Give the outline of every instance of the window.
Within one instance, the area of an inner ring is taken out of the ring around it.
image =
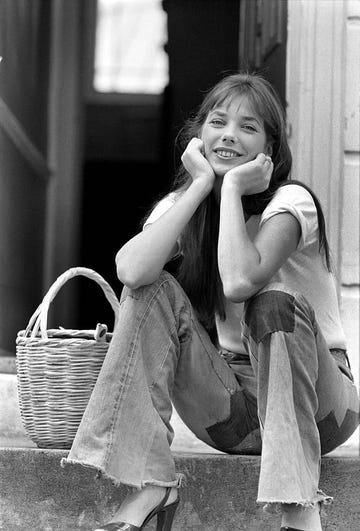
[[[167,39],[167,16],[161,5],[161,0],[97,0],[97,15],[95,49],[95,66],[93,83],[95,91],[103,93],[161,94],[168,81],[168,58],[164,49]]]

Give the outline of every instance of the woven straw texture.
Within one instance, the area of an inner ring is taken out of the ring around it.
[[[16,343],[17,376],[20,410],[25,429],[31,439],[41,448],[70,448],[108,349],[112,334],[107,332],[106,325],[98,324],[95,330],[47,329],[47,317],[49,306],[59,290],[69,279],[80,275],[88,277],[99,284],[114,311],[116,325],[119,309],[119,302],[113,290],[102,277],[90,269],[78,267],[68,270],[56,280],[31,318],[26,329],[18,333]]]

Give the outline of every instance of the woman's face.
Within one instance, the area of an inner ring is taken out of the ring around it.
[[[204,154],[217,176],[222,177],[231,169],[236,166],[244,164],[252,160],[261,152],[271,154],[265,132],[263,120],[257,115],[254,112],[249,104],[246,96],[238,96],[228,102],[226,102],[210,111],[201,130],[200,136],[204,143]]]

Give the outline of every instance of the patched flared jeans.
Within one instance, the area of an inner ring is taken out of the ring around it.
[[[121,298],[120,317],[101,371],[66,462],[73,462],[93,467],[115,482],[141,488],[147,485],[177,486],[179,481],[170,447],[173,437],[170,421],[173,403],[183,421],[197,437],[212,447],[231,454],[262,454],[257,501],[268,503],[300,503],[306,505],[325,500],[327,496],[318,490],[321,454],[329,452],[348,439],[359,423],[359,400],[349,369],[335,353],[330,352],[317,325],[314,312],[303,296],[277,284],[268,285],[245,304],[244,321],[244,356],[223,355],[212,343],[207,333],[199,323],[189,300],[178,283],[170,274],[163,272],[155,283],[135,290],[124,288]]]

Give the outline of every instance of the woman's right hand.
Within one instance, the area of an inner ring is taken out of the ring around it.
[[[190,141],[185,150],[181,158],[182,163],[194,181],[199,180],[203,180],[212,189],[215,179],[215,173],[207,160],[203,154],[204,144],[202,140],[194,136]]]

